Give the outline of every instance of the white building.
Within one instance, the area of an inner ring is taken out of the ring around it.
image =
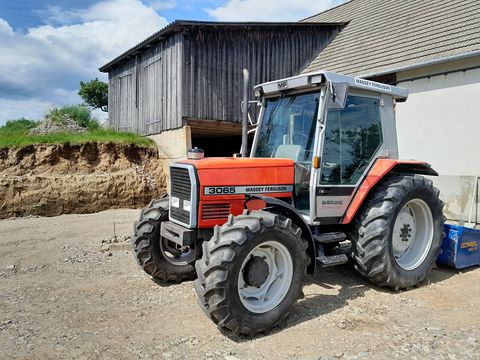
[[[426,160],[442,175],[434,180],[441,191],[445,204],[445,214],[450,219],[480,223],[480,215],[478,178],[480,174],[480,2],[475,0],[456,0],[446,1],[424,0],[381,1],[377,0],[354,0],[304,20],[319,22],[349,22],[344,28],[305,70],[307,72],[322,69],[368,78],[408,88],[410,92],[407,102],[396,104],[400,158]]]

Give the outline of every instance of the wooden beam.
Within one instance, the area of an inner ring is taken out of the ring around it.
[[[183,118],[183,124],[190,126],[191,130],[193,136],[203,136],[207,137],[224,136],[241,136],[241,132],[242,128],[240,123],[229,122],[225,121],[217,120],[209,120],[201,119]]]

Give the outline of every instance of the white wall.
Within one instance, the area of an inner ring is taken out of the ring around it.
[[[410,92],[407,102],[396,104],[397,127],[400,158],[425,160],[442,176],[432,179],[440,190],[442,199],[446,204],[444,212],[449,220],[467,221],[471,215],[473,221],[479,222],[479,194],[475,192],[475,184],[480,173],[480,68],[411,80],[406,79],[435,73],[437,67],[420,69],[407,73],[399,74],[399,86],[408,88]],[[445,63],[440,71],[453,71]],[[476,61],[480,66],[480,60],[472,59],[470,63]]]
[[[170,183],[169,175],[170,177],[169,167],[171,163],[177,160],[186,158],[188,150],[192,147],[191,142],[191,131],[189,126],[183,126],[182,128],[167,130],[155,135],[150,135],[149,137],[154,140],[158,148],[160,161],[166,177],[167,189],[169,192]]]
[[[163,131],[158,134],[148,136],[155,142],[158,147],[160,159],[172,161],[184,158],[186,158],[187,152],[191,147],[191,134],[189,126],[184,126],[181,128]]]
[[[407,102],[397,104],[396,111],[399,152],[401,158],[410,158],[428,161],[441,175],[480,175],[480,69],[463,71],[410,81],[400,82],[398,85],[409,89],[410,93]]]

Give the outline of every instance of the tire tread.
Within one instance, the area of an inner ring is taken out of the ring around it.
[[[192,265],[179,265],[175,270],[174,265],[170,265],[165,259],[161,258],[161,254],[154,254],[154,252],[160,252],[154,244],[157,239],[161,222],[168,219],[168,199],[153,199],[147,207],[141,210],[139,220],[134,223],[134,234],[130,238],[133,255],[140,267],[149,275],[163,282],[173,282],[178,283],[195,278],[195,271]],[[185,271],[185,266],[191,267],[190,271]]]
[[[375,285],[388,287],[398,290],[418,286],[426,277],[434,262],[429,267],[427,271],[415,277],[414,281],[408,280],[398,275],[392,267],[388,252],[388,240],[394,224],[394,214],[401,204],[405,194],[417,188],[422,188],[429,194],[433,203],[432,214],[434,218],[434,226],[442,227],[445,220],[442,212],[443,202],[438,198],[439,190],[434,187],[431,180],[419,175],[405,174],[391,175],[380,183],[367,198],[354,219],[350,236],[353,246],[353,256],[355,260],[355,269]],[[432,244],[435,260],[439,253],[441,239],[434,239]]]
[[[212,240],[203,243],[203,257],[195,263],[197,275],[195,282],[195,287],[202,309],[213,322],[220,328],[230,331],[236,335],[243,335],[249,337],[268,331],[284,322],[286,317],[291,311],[296,301],[291,304],[287,312],[267,326],[257,328],[250,325],[241,318],[234,318],[230,309],[227,305],[226,290],[226,281],[230,267],[236,260],[238,249],[249,239],[271,229],[278,229],[301,241],[302,249],[306,250],[308,244],[301,236],[301,229],[292,225],[291,220],[279,215],[264,211],[254,211],[248,214],[245,213],[236,217],[230,216],[228,221],[224,225],[215,227]],[[300,260],[305,264],[304,278],[306,275],[306,270],[309,260],[306,251],[302,251],[304,258]],[[301,290],[297,300],[303,297]]]

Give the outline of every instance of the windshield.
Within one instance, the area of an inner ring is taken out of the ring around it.
[[[319,92],[285,96],[266,100],[264,115],[260,127],[258,144],[255,153],[255,157],[289,158],[298,163],[304,163],[311,162],[312,156],[319,97]]]

